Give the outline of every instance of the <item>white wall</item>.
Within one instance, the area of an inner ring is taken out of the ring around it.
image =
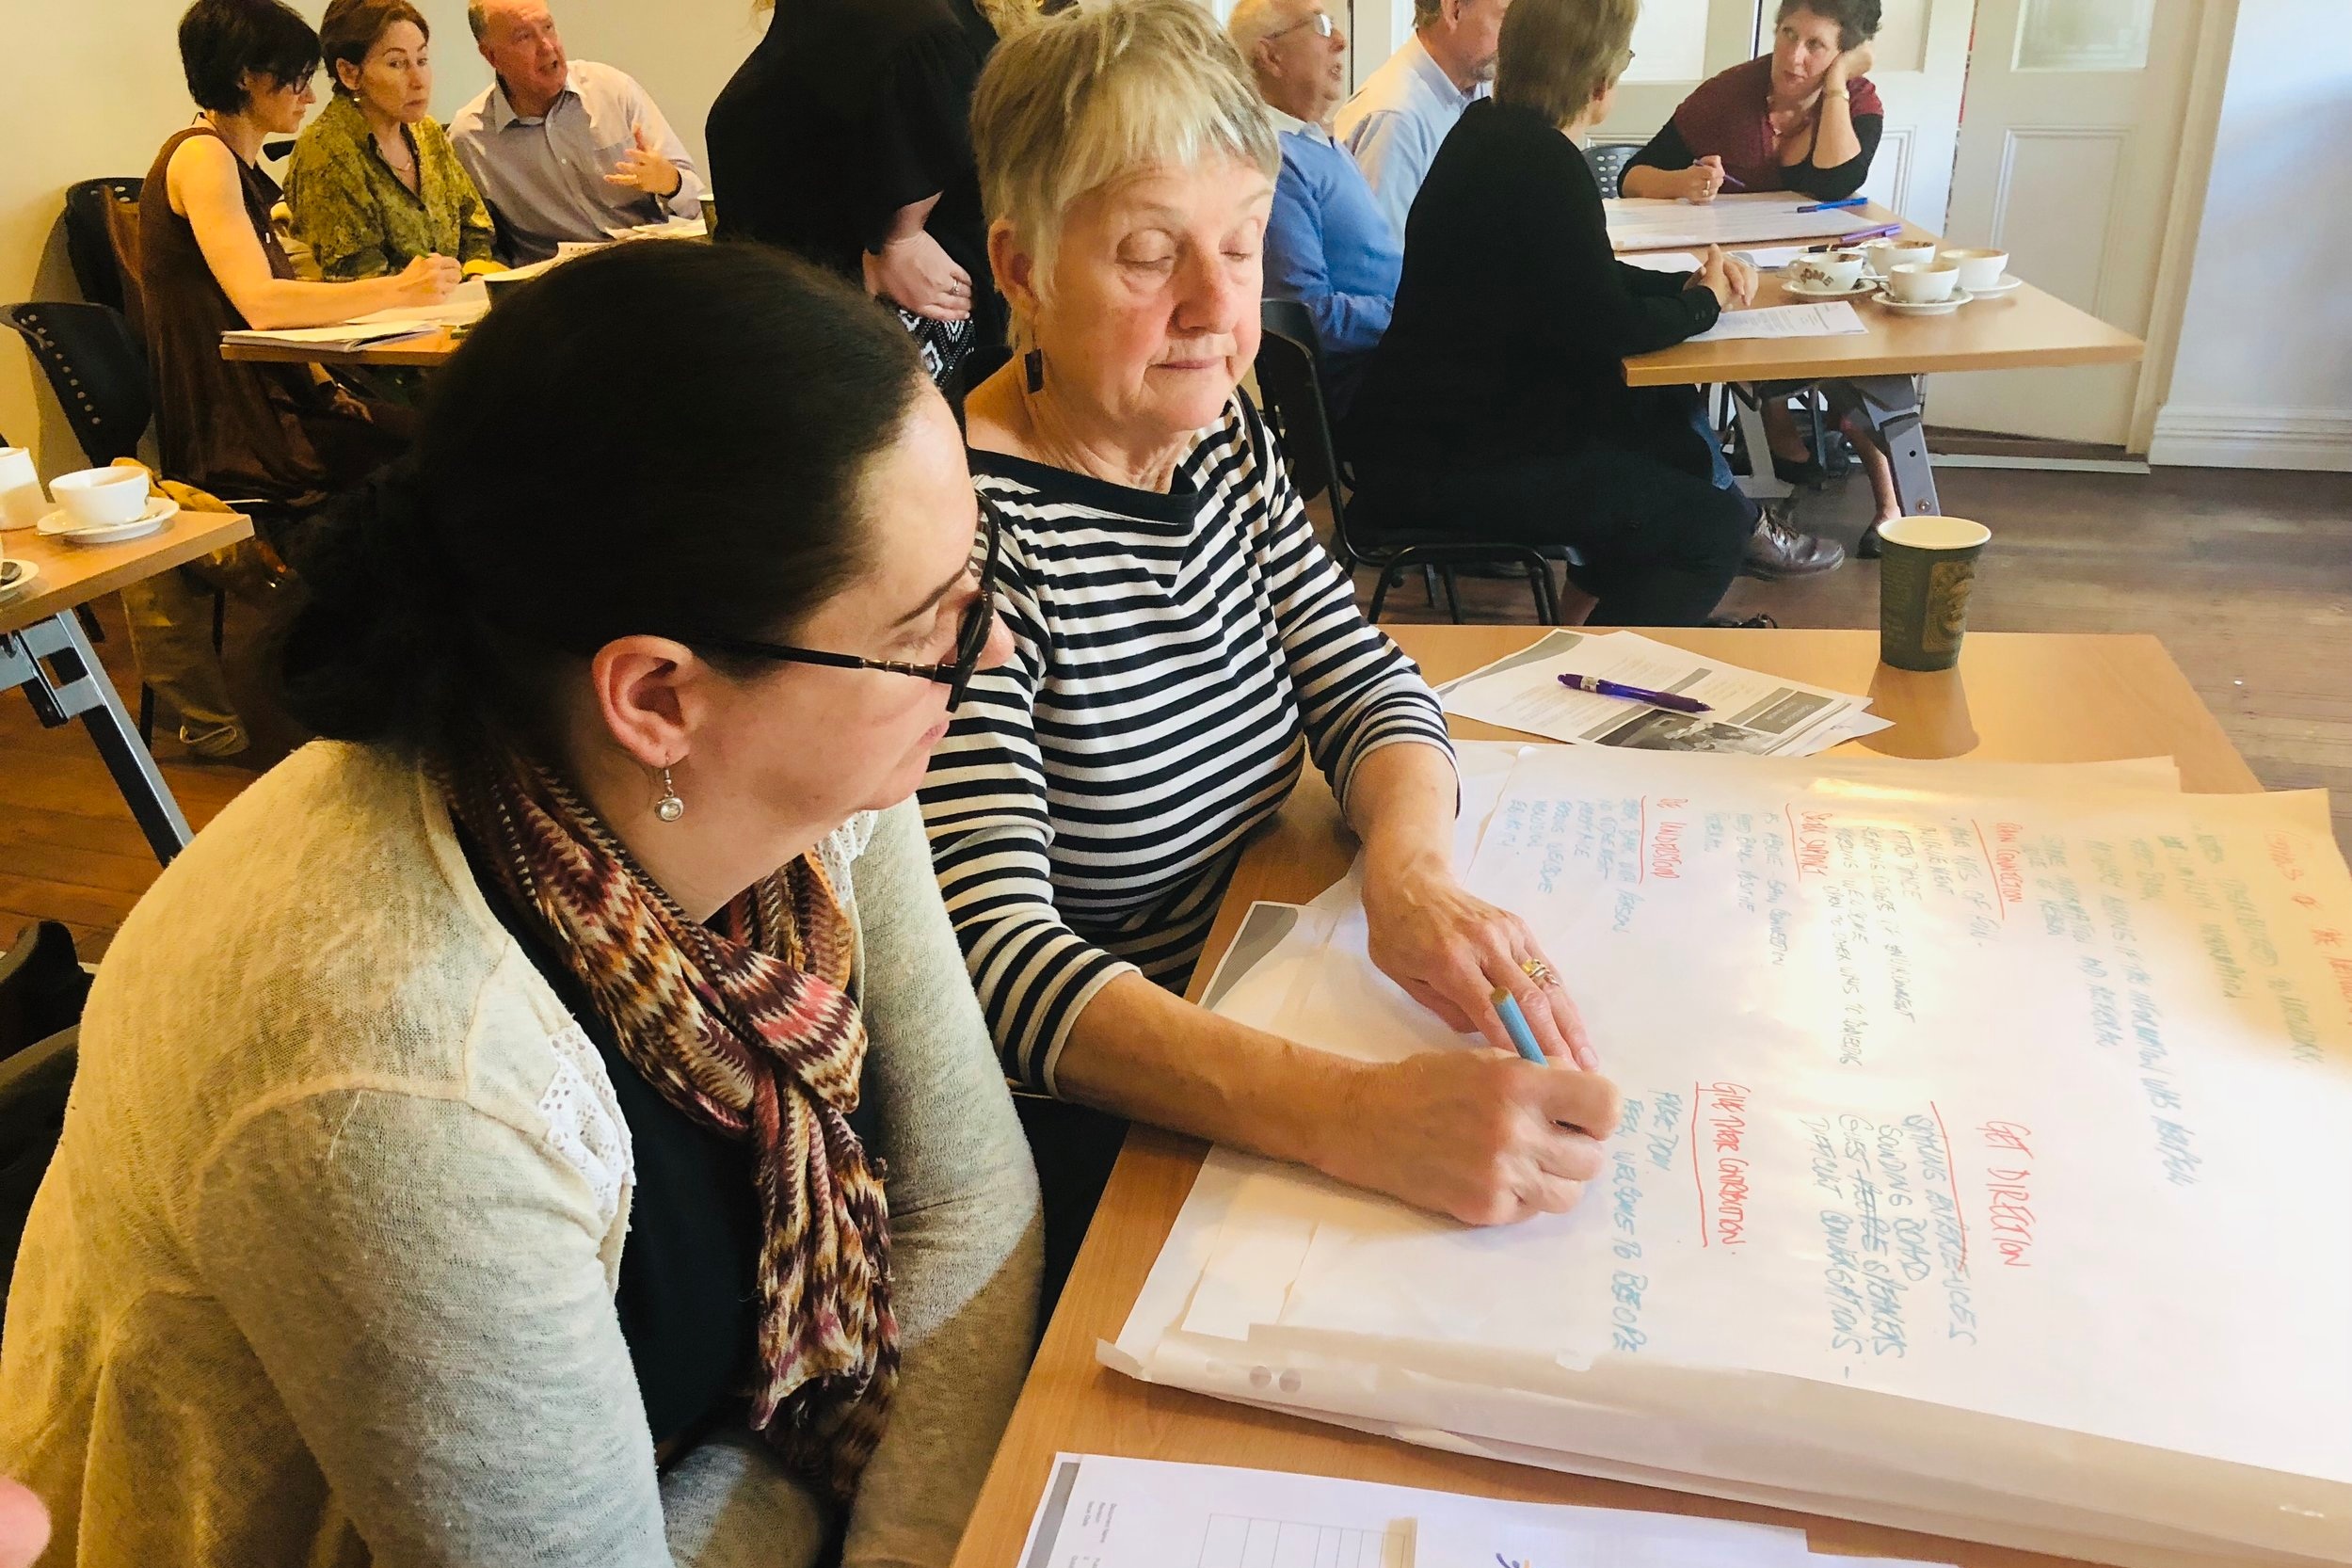
[[[177,56],[176,24],[185,0],[0,0],[0,104],[6,104],[8,155],[0,161],[0,301],[79,298],[65,253],[61,219],[64,189],[83,178],[144,174],[163,140],[193,116]],[[626,69],[645,84],[699,158],[709,104],[760,35],[748,0],[552,0],[569,52]],[[40,372],[16,334],[0,331],[0,434],[32,448],[44,477],[84,466],[81,450]],[[436,81],[433,113],[443,121],[490,80],[465,26],[464,0],[416,0],[431,25]],[[327,0],[292,0],[314,23]]]
[[[2148,455],[2155,463],[2352,471],[2352,289],[2346,286],[2346,259],[2352,259],[2352,173],[2341,154],[2352,142],[2352,7],[2344,0],[2240,0],[2216,147],[2172,377]]]

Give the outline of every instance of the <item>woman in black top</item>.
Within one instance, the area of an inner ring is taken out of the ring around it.
[[[968,124],[971,92],[998,34],[990,11],[1016,12],[1016,0],[761,0],[775,12],[768,32],[714,102],[706,127],[714,187],[726,193],[717,212],[719,238],[747,238],[787,247],[897,307],[936,380],[944,380],[970,347],[1002,342],[1003,315],[987,280],[986,235]]]
[[[1569,135],[1602,118],[1626,61],[1637,0],[1517,0],[1504,24],[1495,99],[1470,106],[1439,151],[1409,216],[1403,270],[1391,326],[1372,359],[1345,431],[1360,476],[1361,514],[1373,528],[1442,530],[1575,546],[1586,563],[1574,575],[1596,599],[1595,624],[1668,625],[1703,623],[1744,564],[1760,576],[1830,569],[1843,559],[1837,547],[1794,535],[1731,488],[1691,388],[1628,390],[1621,359],[1671,345],[1706,328],[1753,289],[1752,271],[1713,250],[1699,273],[1655,274],[1614,260],[1594,178]]]

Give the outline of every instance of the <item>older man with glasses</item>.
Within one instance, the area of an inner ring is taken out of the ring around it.
[[[1307,306],[1334,415],[1345,409],[1362,365],[1387,328],[1402,262],[1402,234],[1381,206],[1361,168],[1334,137],[1328,123],[1345,93],[1348,40],[1320,0],[1239,0],[1227,29],[1248,65],[1277,129],[1282,162],[1264,239],[1264,294]]]

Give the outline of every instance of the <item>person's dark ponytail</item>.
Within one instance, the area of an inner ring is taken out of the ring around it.
[[[432,728],[426,715],[410,705],[446,683],[436,665],[456,653],[448,624],[431,611],[427,540],[429,536],[412,456],[383,470],[316,520],[295,551],[302,598],[281,635],[280,664],[286,706],[299,723],[328,738],[371,741]]]
[[[895,438],[928,384],[909,340],[882,310],[818,270],[764,248],[646,241],[569,262],[504,298],[432,382],[416,449],[321,516],[291,553],[308,595],[284,630],[279,659],[287,706],[298,722],[329,738],[436,747],[477,727],[516,728],[545,721],[550,674],[623,634],[774,637],[803,618],[862,569],[870,548],[859,491],[868,466]]]

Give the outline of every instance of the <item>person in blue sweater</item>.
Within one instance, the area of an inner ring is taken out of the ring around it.
[[[1276,125],[1282,162],[1263,244],[1265,296],[1304,303],[1312,316],[1326,392],[1335,419],[1344,412],[1365,362],[1387,328],[1402,264],[1402,240],[1351,154],[1335,141],[1328,121],[1344,96],[1348,39],[1320,0],[1239,0],[1227,26]]]

